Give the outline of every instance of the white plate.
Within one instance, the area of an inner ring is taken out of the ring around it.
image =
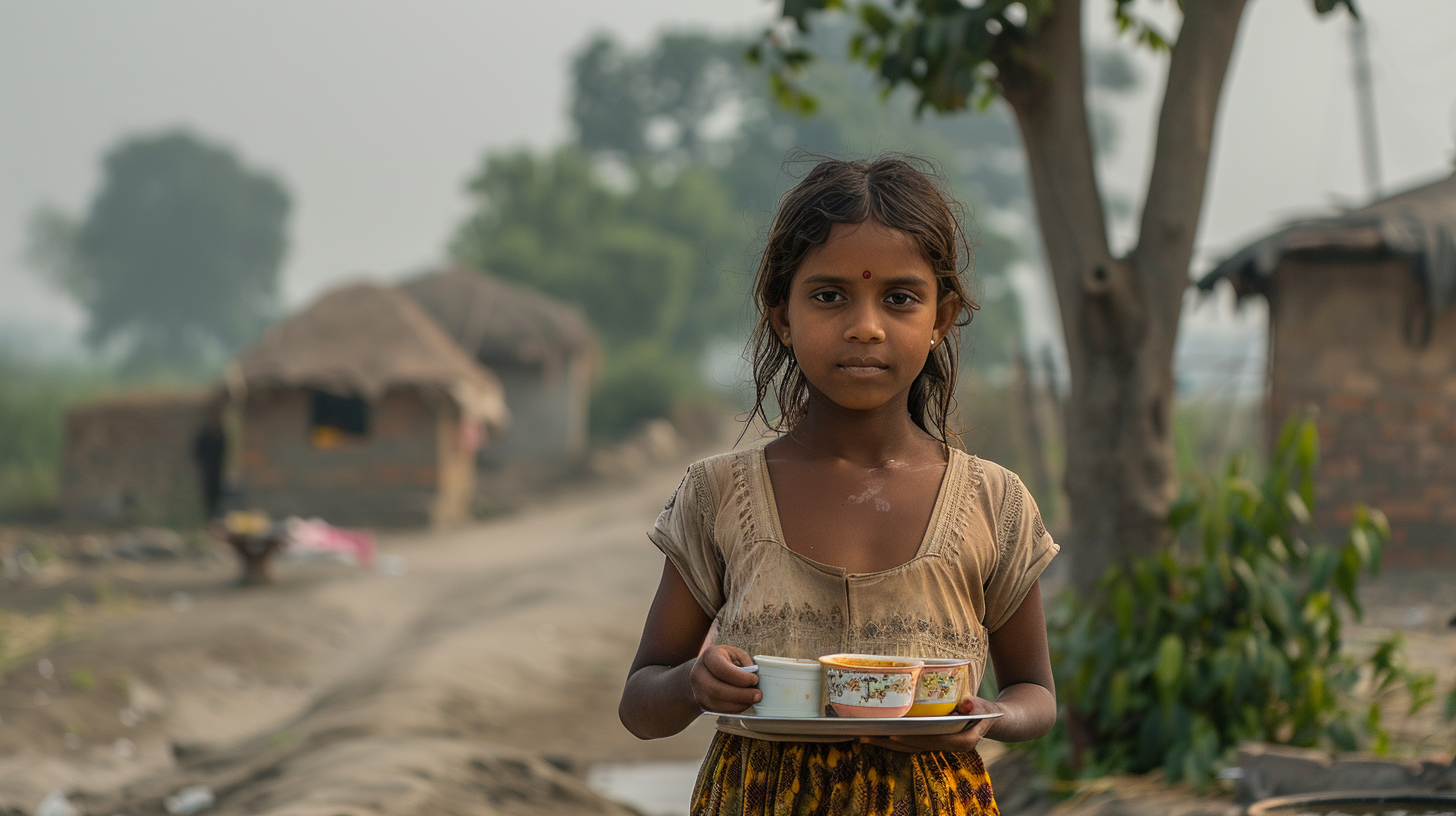
[[[816,736],[894,736],[951,734],[962,730],[975,720],[1000,717],[1002,713],[916,717],[878,718],[826,717],[795,718],[704,712],[718,718],[718,723],[764,734]]]

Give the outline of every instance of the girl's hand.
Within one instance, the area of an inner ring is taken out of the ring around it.
[[[761,692],[757,689],[758,675],[744,671],[741,667],[754,665],[751,656],[741,648],[725,645],[715,645],[708,648],[696,661],[689,678],[694,700],[703,710],[732,714],[740,713],[761,699]]]
[[[897,751],[906,752],[938,751],[965,752],[974,749],[999,718],[991,717],[970,722],[964,730],[953,734],[922,736],[860,737],[862,742]],[[954,714],[1008,713],[1007,707],[999,703],[974,696],[966,696],[957,706]]]

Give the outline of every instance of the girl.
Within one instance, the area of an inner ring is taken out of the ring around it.
[[[970,689],[977,689],[989,655],[1000,691],[994,701],[966,695],[957,712],[1002,713],[953,735],[862,738],[837,742],[813,737],[772,739],[719,727],[700,772],[690,812],[695,816],[738,814],[994,814],[998,811],[976,746],[983,737],[1020,742],[1046,734],[1056,718],[1053,686],[1037,579],[1057,551],[1030,496],[1015,474],[948,445],[948,425],[958,364],[956,330],[977,306],[967,295],[959,260],[966,243],[947,198],[927,175],[900,158],[873,161],[824,161],[783,197],[754,282],[760,319],[752,337],[756,402],[753,412],[783,434],[762,448],[731,452],[694,463],[648,535],[667,558],[618,712],[625,726],[641,739],[675,735],[703,711],[740,713],[759,699],[755,675],[741,670],[757,654],[812,658],[835,651],[972,659]],[[770,422],[763,403],[774,382],[780,418]]]

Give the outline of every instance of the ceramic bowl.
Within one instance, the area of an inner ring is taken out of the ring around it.
[[[822,716],[821,702],[824,686],[824,668],[816,659],[800,659],[756,654],[753,658],[758,667],[758,687],[762,695],[760,701],[752,707],[752,712],[760,716],[783,717],[811,717]]]
[[[918,678],[914,704],[906,716],[945,716],[951,714],[965,692],[969,676],[969,659],[956,659],[922,658],[925,665]]]
[[[844,717],[878,717],[883,718],[903,716],[914,704],[917,678],[924,665],[921,659],[861,654],[835,654],[818,658],[824,666],[828,701],[838,715]]]

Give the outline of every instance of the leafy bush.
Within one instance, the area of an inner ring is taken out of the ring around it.
[[[94,395],[107,383],[101,375],[61,369],[45,369],[12,360],[0,350],[0,519],[22,518],[45,514],[55,506],[59,495],[59,461],[64,442],[64,412],[70,404]]]
[[[591,434],[596,439],[618,439],[627,435],[645,420],[668,417],[672,406],[696,387],[696,376],[690,366],[651,343],[636,346],[609,359],[591,404],[589,423]]]
[[[1377,750],[1387,741],[1378,701],[1358,709],[1352,694],[1363,679],[1378,691],[1403,686],[1410,694],[1412,712],[1430,701],[1433,678],[1406,670],[1397,638],[1382,643],[1366,661],[1357,661],[1342,650],[1342,622],[1346,613],[1358,620],[1362,613],[1356,593],[1359,575],[1377,570],[1389,527],[1380,511],[1359,507],[1343,541],[1333,546],[1311,543],[1317,437],[1312,419],[1291,420],[1278,441],[1267,476],[1258,484],[1249,479],[1237,459],[1217,478],[1196,486],[1175,505],[1170,517],[1177,543],[1164,552],[1108,570],[1091,601],[1064,596],[1050,615],[1049,626],[1056,682],[1066,709],[1054,733],[1033,748],[1044,771],[1061,778],[1163,769],[1167,778],[1205,786],[1237,743],[1256,740],[1351,750],[1373,735]]]

